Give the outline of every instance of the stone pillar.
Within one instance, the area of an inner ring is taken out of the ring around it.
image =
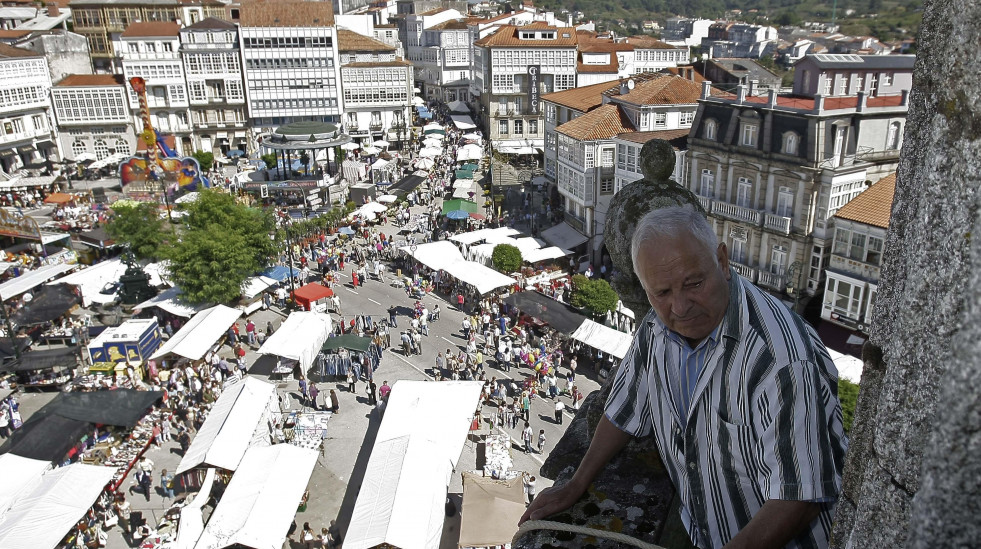
[[[978,207],[981,177],[981,55],[976,46],[981,13],[979,0],[935,0],[925,4],[906,131],[870,340],[863,353],[865,366],[845,470],[844,497],[839,503],[834,535],[835,548],[890,547],[972,547],[981,539],[981,522],[977,519],[981,470],[981,359],[981,212]]]

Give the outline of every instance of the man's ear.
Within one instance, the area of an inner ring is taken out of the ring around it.
[[[726,280],[730,280],[731,274],[729,267],[728,253],[726,243],[720,243],[716,251],[716,256],[720,267]]]

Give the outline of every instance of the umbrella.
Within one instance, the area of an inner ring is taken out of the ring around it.
[[[356,150],[360,148],[360,146],[356,143],[350,142],[352,143],[347,143],[341,146],[341,148],[348,151],[352,151]]]
[[[423,128],[424,131],[437,130],[443,130],[444,128],[443,126],[439,124],[434,122],[426,125]]]
[[[475,133],[466,133],[468,134],[464,134],[460,137],[463,139],[472,140],[481,140],[482,138],[481,134]]]
[[[95,154],[88,152],[83,152],[75,157],[75,162],[92,162],[98,159]]]
[[[464,210],[452,210],[454,211],[449,211],[446,215],[447,218],[455,220],[460,220],[465,219],[469,217],[470,213]]]
[[[420,169],[424,170],[428,170],[432,168],[435,162],[430,158],[423,158],[416,161],[415,166]]]
[[[387,141],[383,140],[378,140],[373,143],[374,146],[384,148],[389,146],[391,144]]]
[[[413,88],[413,93],[421,93],[421,91],[418,87],[414,87],[416,88]]]
[[[356,234],[354,230],[349,227],[342,227],[337,231],[341,234],[350,236]]]
[[[486,217],[482,214],[474,212],[471,212],[469,215],[471,218],[479,220],[484,220],[485,218]]]
[[[360,208],[361,212],[380,213],[385,211],[388,209],[384,205],[378,202],[369,202]]]
[[[362,149],[364,153],[369,155],[373,155],[377,154],[381,152],[381,149],[378,148],[373,146],[367,146]]]
[[[413,97],[411,101],[414,106],[425,105],[425,101],[420,97],[416,96],[414,97]]]
[[[429,157],[433,157],[437,156],[442,153],[442,150],[434,147],[427,147],[419,150],[419,156],[424,158]]]
[[[247,153],[239,149],[232,149],[234,150],[229,150],[226,154],[226,156],[232,158],[236,157],[243,156]]]
[[[431,119],[433,114],[427,111],[428,112],[423,112],[418,114],[419,118],[426,119]]]
[[[387,194],[378,197],[377,202],[384,204],[397,202],[398,196]]]

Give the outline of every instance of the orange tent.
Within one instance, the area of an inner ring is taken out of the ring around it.
[[[53,204],[65,204],[70,202],[74,200],[74,196],[70,194],[64,193],[53,193],[44,198],[44,203]]]

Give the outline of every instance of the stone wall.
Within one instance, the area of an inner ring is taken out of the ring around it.
[[[889,547],[976,547],[981,536],[979,485],[981,481],[981,406],[981,361],[981,258],[978,241],[981,158],[981,56],[978,49],[978,30],[981,26],[981,1],[936,0],[925,3],[910,106],[872,331],[864,353],[865,368],[845,470],[844,496],[836,518],[833,546],[840,548]]]

